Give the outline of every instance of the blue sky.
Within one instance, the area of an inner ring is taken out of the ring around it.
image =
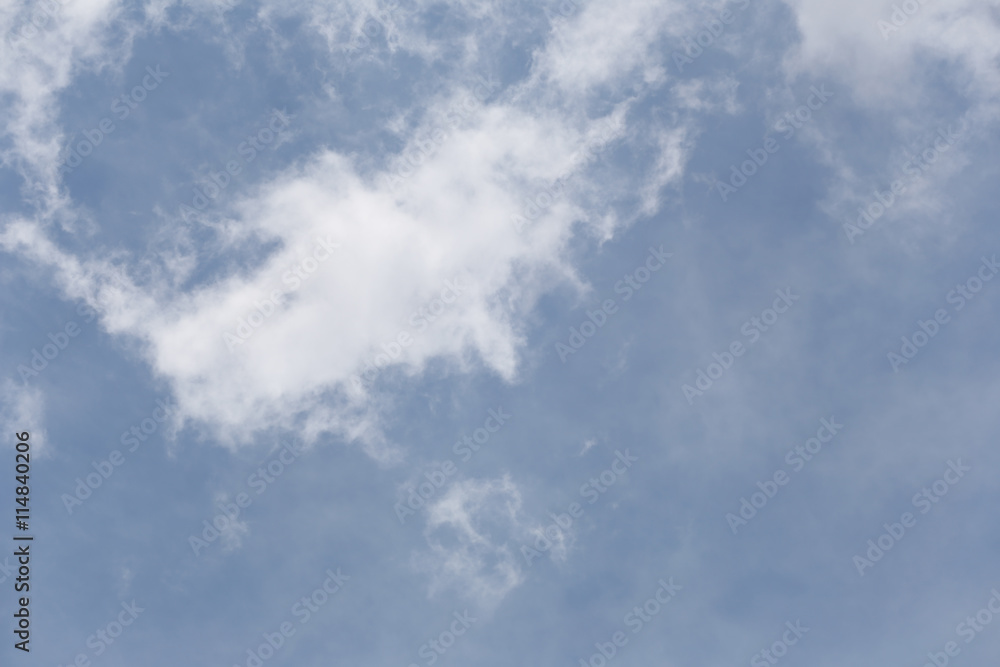
[[[0,419],[5,429],[0,497],[13,498],[14,432],[32,433],[32,652],[15,651],[9,627],[1,649],[4,665],[420,665],[702,665],[985,664],[1000,654],[997,453],[997,193],[1000,7],[990,0],[646,2],[270,2],[57,0],[0,7]],[[1,605],[10,628],[15,600],[9,562],[0,557]]]

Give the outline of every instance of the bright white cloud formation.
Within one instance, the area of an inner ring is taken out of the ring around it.
[[[137,341],[153,369],[173,387],[182,416],[234,445],[268,428],[290,428],[313,438],[324,432],[362,440],[372,455],[387,462],[400,454],[381,440],[371,392],[379,385],[355,379],[397,341],[406,340],[392,361],[409,374],[418,373],[433,359],[443,359],[459,370],[482,366],[508,381],[516,380],[524,319],[540,294],[559,281],[580,285],[562,253],[577,224],[606,239],[623,223],[613,209],[581,208],[581,197],[592,200],[587,174],[598,150],[628,133],[627,114],[636,93],[626,92],[608,116],[589,118],[579,110],[590,89],[634,72],[639,89],[664,82],[651,47],[669,15],[648,3],[634,3],[612,34],[604,36],[600,55],[584,50],[605,19],[593,6],[561,25],[539,57],[538,77],[501,93],[497,101],[484,105],[460,89],[433,102],[399,158],[383,175],[364,172],[354,159],[323,149],[238,201],[219,230],[233,252],[251,242],[278,246],[263,262],[183,292],[175,288],[196,265],[196,250],[171,262],[183,272],[139,286],[126,277],[111,281],[120,262],[110,256],[81,259],[58,247],[47,235],[45,219],[9,221],[1,238],[5,247],[52,268],[67,297],[86,300],[99,309],[107,332]],[[657,129],[653,142],[656,151],[646,184],[639,184],[642,215],[656,212],[660,189],[682,176],[688,130],[682,125]],[[50,87],[39,101],[54,118],[56,87]],[[566,184],[553,202],[538,195],[556,184]],[[437,300],[449,290],[460,292],[443,308]],[[33,158],[52,169],[55,145],[46,157]],[[527,213],[530,224],[513,224]],[[646,140],[630,137],[642,149]]]

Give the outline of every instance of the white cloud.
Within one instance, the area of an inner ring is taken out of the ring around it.
[[[979,0],[953,0],[949,2],[868,2],[857,0],[833,4],[819,0],[785,0],[793,11],[800,34],[799,43],[787,52],[783,63],[789,80],[827,81],[836,94],[834,105],[868,117],[868,121],[820,123],[801,136],[816,144],[820,161],[834,174],[821,208],[838,223],[856,222],[858,207],[869,203],[877,187],[885,191],[892,181],[903,178],[904,167],[935,139],[936,133],[950,125],[969,123],[962,140],[916,181],[909,182],[906,191],[882,222],[905,217],[908,225],[894,233],[895,242],[919,254],[921,243],[949,243],[959,236],[961,223],[949,220],[951,179],[970,163],[967,155],[976,152],[981,144],[973,138],[991,132],[1000,106],[1000,77],[994,65],[1000,53],[1000,21],[996,3]],[[879,126],[892,143],[887,147],[876,145],[875,149],[888,152],[874,157],[858,147],[855,134],[858,126]],[[910,13],[901,11],[905,3]]]
[[[974,97],[995,98],[1000,91],[1000,75],[993,64],[1000,50],[1000,27],[997,20],[996,3],[979,0],[958,0],[919,3],[920,9],[896,30],[883,34],[879,20],[891,25],[894,5],[904,4],[897,1],[870,2],[859,0],[831,3],[820,0],[785,0],[794,11],[801,38],[798,48],[788,54],[786,65],[791,76],[820,71],[848,83],[856,100],[863,104],[897,109],[903,105],[915,111],[924,103],[930,81],[926,67],[927,59],[953,62],[970,75],[965,91]]]
[[[655,48],[684,7],[679,3],[650,0],[628,0],[615,3],[590,2],[584,5],[566,21],[558,23],[545,47],[536,57],[538,64],[536,76],[572,97],[583,95],[597,87],[617,85],[624,81],[634,85],[634,79],[628,75],[638,70],[639,80],[649,84],[662,83],[666,77],[663,63],[667,61]]]
[[[649,135],[629,133],[627,119],[631,104],[665,80],[656,64],[655,43],[671,14],[655,3],[635,2],[614,8],[614,32],[602,35],[600,58],[586,50],[612,10],[591,4],[556,32],[552,43],[539,56],[538,75],[503,93],[492,105],[466,105],[459,121],[449,114],[467,95],[459,88],[424,102],[429,110],[400,155],[423,156],[402,182],[368,170],[361,161],[322,148],[236,201],[219,226],[219,253],[234,265],[249,247],[273,244],[278,248],[263,261],[180,292],[179,287],[200,264],[198,249],[185,244],[163,263],[169,267],[141,286],[127,276],[116,280],[111,276],[140,268],[112,255],[75,256],[51,242],[44,222],[10,218],[0,237],[3,247],[53,269],[54,280],[69,298],[86,300],[99,309],[104,331],[134,342],[157,375],[171,383],[182,418],[233,446],[271,428],[295,429],[313,441],[324,433],[362,441],[370,454],[384,463],[399,460],[401,453],[381,438],[379,382],[361,387],[353,379],[402,332],[412,340],[392,362],[408,375],[420,373],[432,359],[444,360],[453,370],[485,369],[511,382],[517,379],[525,318],[540,295],[558,282],[583,286],[562,253],[571,235],[582,229],[605,241],[637,216],[655,213],[663,188],[681,177],[691,134],[686,121],[651,129],[655,151],[649,174],[637,184],[633,176],[603,183],[590,177],[597,161],[587,156],[616,139],[645,150]],[[592,88],[631,75],[634,87],[622,93],[608,115],[616,129],[609,135],[603,128],[605,119],[588,117],[581,109]],[[534,195],[557,181],[567,183],[566,193],[520,231],[511,222]],[[291,267],[301,267],[321,238],[335,239],[342,246],[293,291],[286,278]],[[224,338],[277,290],[286,296],[246,341],[236,344]],[[449,281],[461,285],[461,296],[424,329],[412,315],[434,305]],[[34,160],[50,172],[50,186],[59,187],[54,165],[57,141]],[[607,202],[633,197],[639,192],[640,208],[622,219]],[[52,206],[73,216],[77,210],[71,202],[52,196]],[[39,103],[55,118],[54,86]],[[22,136],[57,136],[51,122]],[[69,82],[70,51],[60,63]],[[169,224],[182,237],[187,228],[177,220]],[[554,98],[548,91],[553,84],[563,92]],[[100,25],[95,11],[90,30]]]
[[[9,98],[1,128],[11,147],[0,151],[3,166],[15,168],[24,180],[23,194],[26,200],[48,216],[71,217],[71,206],[62,190],[58,170],[58,162],[64,136],[57,122],[59,109],[56,96],[82,71],[117,67],[124,61],[138,28],[120,17],[121,3],[116,0],[53,0],[47,3],[19,3],[0,15],[0,33],[6,37],[0,44],[0,59],[7,65],[0,69],[0,94]],[[109,38],[112,25],[122,32],[114,42]]]
[[[243,538],[250,534],[249,526],[245,520],[226,517],[228,520],[223,529],[219,531],[219,537],[221,541],[224,553],[229,553],[237,550],[241,548],[243,543]],[[214,500],[214,506],[219,507],[233,504],[228,493],[216,493]]]
[[[416,567],[431,574],[431,596],[444,589],[455,589],[473,599],[484,608],[491,609],[524,580],[520,553],[507,542],[519,539],[530,531],[521,517],[521,497],[516,485],[506,476],[491,480],[466,480],[454,482],[440,499],[428,507],[425,534],[431,553],[418,555],[414,560]]]
[[[48,452],[47,433],[45,428],[44,395],[39,388],[21,386],[9,378],[0,385],[0,427],[4,433],[3,440],[13,446],[16,442],[13,434],[27,431],[32,453],[45,456]]]
[[[684,127],[669,129],[660,129],[655,138],[655,144],[657,151],[657,158],[651,174],[641,192],[641,207],[640,212],[645,215],[653,215],[661,207],[660,192],[663,188],[672,183],[678,183],[683,174],[686,160],[692,149],[692,142],[689,136],[689,129]]]

